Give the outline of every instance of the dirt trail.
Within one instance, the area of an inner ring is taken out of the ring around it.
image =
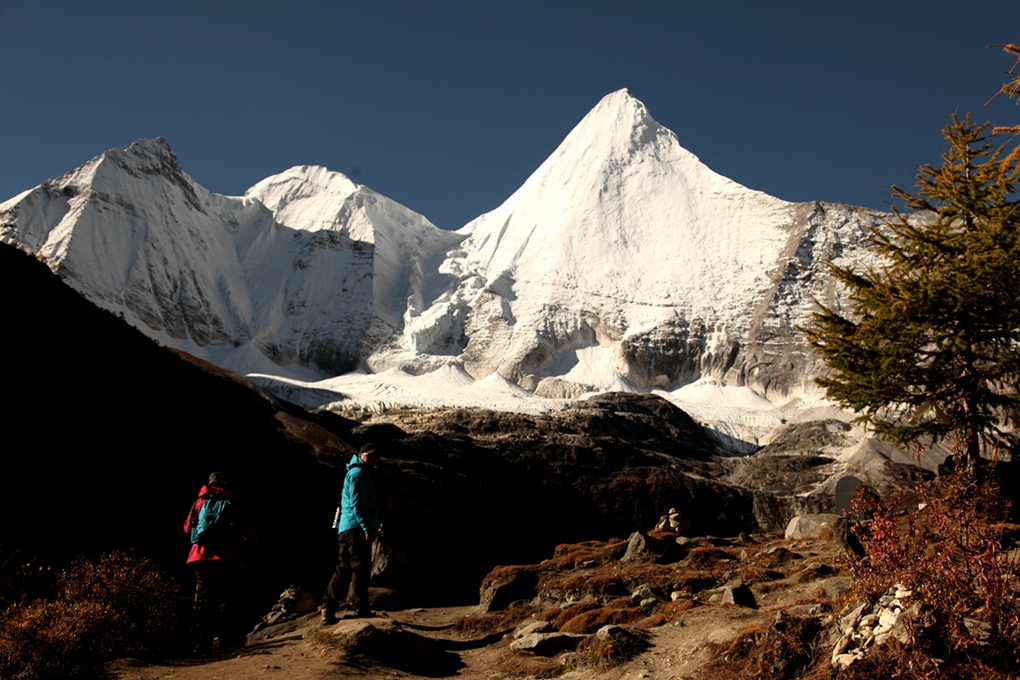
[[[160,662],[145,662],[138,659],[120,659],[112,663],[108,669],[113,680],[228,680],[252,678],[271,678],[275,680],[316,680],[340,678],[399,678],[409,680],[437,676],[422,675],[390,668],[380,664],[352,664],[338,663],[338,655],[315,636],[331,630],[321,625],[317,614],[312,614],[299,621],[294,630],[261,642],[251,643],[233,652],[193,658],[173,659]],[[470,680],[487,679],[506,676],[492,670],[507,653],[507,643],[485,644],[489,638],[478,641],[466,640],[451,633],[451,627],[460,618],[474,612],[475,606],[383,612],[379,619],[360,619],[373,625],[385,625],[390,621],[396,622],[408,633],[438,641],[459,657],[461,667],[454,676]],[[403,665],[413,665],[413,659],[403,658]],[[394,647],[393,654],[400,656],[405,651]],[[352,621],[343,620],[341,626]]]
[[[391,611],[370,619],[345,618],[334,626],[323,626],[316,614],[265,631],[273,636],[223,655],[152,662],[121,658],[108,667],[111,680],[239,680],[258,677],[279,680],[330,680],[340,678],[402,679],[457,678],[464,680],[498,680],[558,676],[570,680],[598,677],[602,680],[700,680],[710,678],[709,662],[742,630],[757,623],[767,624],[800,608],[813,607],[833,570],[817,566],[831,563],[839,547],[831,539],[777,540],[748,544],[749,560],[772,559],[779,562],[774,580],[754,585],[758,609],[723,603],[717,598],[699,599],[696,606],[680,612],[663,625],[647,629],[649,647],[631,660],[608,670],[579,666],[584,660],[568,653],[551,658],[511,652],[509,631],[519,622],[511,611],[504,618],[479,617],[477,606],[469,606]],[[466,616],[473,624],[455,625]],[[822,606],[831,614],[833,602]]]
[[[292,632],[262,642],[251,644],[228,655],[147,663],[134,659],[122,659],[110,665],[112,680],[238,680],[250,678],[271,678],[275,680],[330,680],[338,678],[361,678],[414,680],[432,677],[454,677],[463,680],[496,680],[528,677],[527,667],[516,665],[507,640],[500,634],[474,640],[461,638],[452,631],[452,626],[460,617],[474,613],[474,606],[389,612],[380,618],[398,622],[406,632],[434,640],[459,657],[460,668],[451,673],[420,674],[376,664],[348,664],[339,662],[337,653],[316,643],[315,636],[325,630],[315,615],[310,615]],[[601,672],[588,668],[570,670],[560,677],[575,680],[597,676],[610,680],[645,678],[652,680],[685,680],[699,677],[711,654],[714,640],[723,640],[752,623],[774,615],[769,611],[727,605],[697,608],[688,612],[679,620],[650,631],[651,648],[634,660],[616,668]],[[400,645],[394,645],[392,653],[399,656],[406,652]],[[404,658],[404,666],[413,665],[413,660]]]

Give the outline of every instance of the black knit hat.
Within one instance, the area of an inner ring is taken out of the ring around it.
[[[208,480],[208,484],[223,487],[228,485],[230,477],[229,473],[222,471],[216,471],[211,473]]]

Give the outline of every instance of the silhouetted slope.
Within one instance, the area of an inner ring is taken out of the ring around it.
[[[334,550],[328,526],[342,474],[328,465],[347,461],[342,442],[298,417],[288,419],[284,406],[233,374],[159,346],[117,318],[101,310],[62,283],[44,264],[8,245],[0,249],[0,283],[5,293],[0,351],[7,360],[2,406],[8,425],[0,487],[4,547],[20,547],[51,561],[118,548],[134,548],[170,567],[183,564],[188,547],[181,525],[200,486],[211,470],[230,470],[257,517],[263,541],[255,571],[274,578],[262,579],[266,588],[280,588],[279,579],[294,579],[326,570]],[[299,437],[302,429],[319,450]]]

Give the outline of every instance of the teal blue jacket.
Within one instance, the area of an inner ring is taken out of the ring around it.
[[[366,534],[377,533],[380,522],[380,516],[371,469],[355,454],[348,464],[341,499],[341,515],[338,527],[338,534],[353,529],[360,529]]]

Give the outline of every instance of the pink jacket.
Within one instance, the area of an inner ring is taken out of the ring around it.
[[[203,485],[199,492],[199,497],[193,504],[184,523],[183,529],[185,533],[190,535],[192,531],[198,524],[200,511],[205,503],[214,498],[226,498],[232,501],[236,501],[238,497],[222,487],[217,486]],[[186,564],[202,561],[240,561],[237,546],[233,546],[227,551],[222,554],[215,553],[205,546],[192,542]]]

